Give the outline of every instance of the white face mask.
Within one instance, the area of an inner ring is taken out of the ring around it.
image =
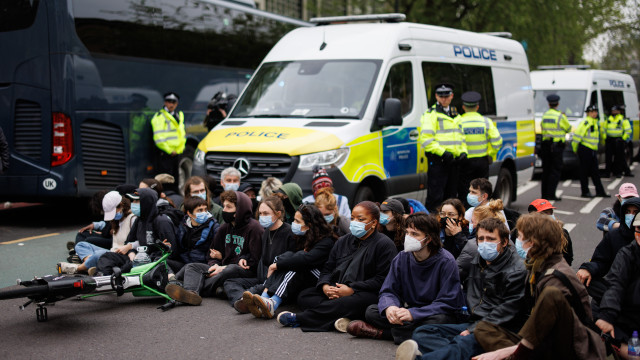
[[[422,240],[423,242],[426,238],[426,237],[421,240],[418,240],[411,236],[406,234],[404,242],[404,251],[407,252],[415,252],[419,251],[427,245],[427,244],[422,245]]]

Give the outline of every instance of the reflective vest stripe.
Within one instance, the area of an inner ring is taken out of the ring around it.
[[[487,141],[466,141],[467,146],[480,146],[484,145],[485,146],[487,145]]]
[[[423,130],[422,129],[421,134],[426,134],[435,135],[435,131],[431,130]]]

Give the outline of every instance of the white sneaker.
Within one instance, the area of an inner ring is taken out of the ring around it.
[[[271,319],[274,317],[275,311],[274,301],[271,299],[264,298],[257,294],[253,294],[253,300],[254,304],[260,309],[262,317],[267,319]]]
[[[75,264],[66,262],[61,262],[57,264],[57,267],[58,273],[63,274],[73,274],[77,273],[77,271],[79,264]]]
[[[416,341],[410,339],[403,342],[398,346],[395,359],[398,360],[414,360],[417,356],[421,356],[422,354],[418,349],[418,345]]]

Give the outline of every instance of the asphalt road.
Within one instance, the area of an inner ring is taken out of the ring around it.
[[[142,359],[193,358],[247,359],[264,358],[309,359],[393,359],[396,347],[390,342],[354,338],[337,332],[321,333],[304,333],[298,329],[283,328],[275,321],[255,319],[250,315],[238,315],[225,300],[205,299],[200,307],[179,306],[165,313],[155,309],[164,301],[151,298],[135,298],[128,293],[121,297],[109,295],[83,300],[66,300],[49,307],[49,322],[37,323],[35,319],[35,307],[31,305],[21,312],[18,308],[24,300],[0,300],[0,359],[23,358],[138,358]],[[53,273],[56,262],[64,260],[67,254],[65,243],[74,239],[76,231],[91,220],[86,210],[74,205],[61,204],[57,206],[34,206],[0,211],[0,287],[11,286],[17,277],[24,279]],[[589,257],[603,235],[594,226],[600,210],[611,205],[616,198],[581,199],[578,180],[564,180],[557,189],[564,199],[556,204],[556,217],[564,222],[572,237],[575,259],[573,265],[575,269]],[[519,175],[518,198],[510,207],[524,213],[531,201],[539,197],[540,182],[530,180],[530,171]],[[614,179],[602,179],[605,187],[613,196],[622,182],[638,182],[633,178]]]

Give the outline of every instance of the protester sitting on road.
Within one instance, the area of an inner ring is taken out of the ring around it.
[[[389,272],[380,291],[378,303],[368,306],[365,315],[366,321],[355,320],[348,323],[346,330],[349,334],[359,337],[394,340],[396,344],[411,338],[411,334],[416,327],[426,324],[436,324],[455,323],[457,319],[456,315],[465,303],[457,272],[455,260],[451,254],[443,249],[440,240],[440,227],[436,217],[422,213],[409,215],[407,223],[404,251],[400,252],[392,261]]]
[[[529,213],[538,212],[550,216],[554,220],[558,222],[562,228],[564,240],[563,240],[565,244],[563,248],[563,256],[567,263],[571,266],[574,257],[573,250],[572,241],[568,231],[563,227],[564,223],[556,219],[554,212],[555,207],[553,207],[551,203],[545,199],[537,199],[530,203],[528,210]]]
[[[179,226],[176,239],[176,246],[172,249],[172,253],[167,262],[174,274],[179,272],[185,264],[196,263],[207,264],[207,255],[211,246],[214,237],[220,226],[208,211],[207,205],[207,201],[198,196],[194,197],[190,196],[185,199],[184,203],[184,207],[186,214]]]
[[[585,284],[590,295],[597,304],[608,287],[603,278],[609,271],[612,264],[619,250],[630,243],[634,240],[634,231],[632,228],[632,222],[635,216],[640,210],[640,198],[635,197],[631,198],[627,198],[621,208],[622,220],[620,226],[605,233],[604,237],[596,247],[590,260],[582,264],[576,275],[581,282]]]
[[[278,316],[278,322],[284,326],[301,327],[303,331],[329,331],[337,320],[344,317],[351,319],[364,319],[366,308],[370,305],[377,303],[379,290],[388,273],[391,262],[396,253],[394,241],[376,231],[379,221],[379,208],[374,202],[364,201],[355,206],[352,211],[350,227],[351,233],[340,238],[333,247],[315,288],[303,290],[298,297],[298,305],[301,309],[299,313],[281,312]]]
[[[221,173],[220,178],[220,185],[223,191],[236,191],[239,189],[241,182],[241,174],[239,170],[233,167],[229,167],[224,169]],[[217,196],[214,200],[218,205],[223,205],[221,197]]]
[[[252,203],[252,214],[256,214],[258,213],[259,201],[257,200],[257,196],[254,186],[249,183],[242,183],[239,188],[238,191],[245,193],[250,199]]]
[[[208,255],[208,264],[193,263],[185,266],[176,276],[178,280],[183,281],[183,287],[176,284],[169,284],[165,289],[167,295],[180,302],[192,305],[199,305],[203,297],[224,296],[223,284],[227,279],[244,277],[251,278],[256,277],[256,268],[262,252],[262,236],[265,229],[252,216],[251,202],[246,194],[236,191],[229,190],[222,193],[220,198],[223,202],[223,216],[226,224],[221,225],[215,237]]]
[[[273,318],[275,311],[284,300],[297,297],[301,290],[314,287],[318,281],[320,270],[326,262],[337,237],[333,232],[321,213],[315,206],[303,204],[296,213],[292,229],[298,244],[298,251],[294,252],[289,251],[278,256],[269,267],[267,277],[262,294],[253,294],[247,291],[243,295],[244,302],[254,316],[269,319]]]
[[[395,199],[387,199],[380,204],[380,227],[379,231],[387,236],[394,241],[394,243],[399,253],[404,249],[404,242],[406,233],[405,225],[404,208],[401,202]]]
[[[524,249],[527,253],[526,267],[528,271],[526,284],[527,290],[525,297],[530,304],[535,304],[528,319],[517,334],[488,321],[482,321],[476,326],[475,337],[484,350],[493,352],[475,357],[473,359],[565,359],[605,359],[604,343],[598,334],[585,325],[592,321],[588,292],[562,257],[563,245],[562,229],[558,222],[543,214],[534,213],[521,216],[516,224]]]
[[[170,200],[174,207],[181,208],[184,200],[184,197],[180,193],[179,185],[176,182],[175,178],[171,175],[166,173],[155,175],[154,179],[158,181],[162,185],[163,191],[167,200]]]
[[[395,359],[414,359],[416,355],[424,354],[421,359],[455,359],[466,360],[482,351],[473,334],[477,324],[483,320],[517,332],[524,321],[523,315],[526,271],[524,264],[509,241],[509,232],[501,219],[494,217],[484,219],[477,224],[477,242],[481,249],[480,254],[476,254],[468,273],[461,279],[466,297],[466,303],[468,307],[468,314],[460,313],[460,323],[453,321],[446,324],[420,326],[414,331],[412,340],[407,340],[398,347]]]
[[[603,237],[607,232],[620,227],[620,219],[625,216],[621,212],[621,206],[624,202],[627,199],[639,196],[635,185],[631,183],[623,183],[620,187],[614,203],[611,207],[603,209],[600,214],[596,222],[596,227],[603,232]]]
[[[469,192],[467,196],[467,202],[472,206],[465,211],[465,220],[470,221],[475,208],[487,205],[490,201],[493,191],[492,185],[487,178],[478,178],[472,180],[470,183]],[[505,224],[509,230],[511,228],[509,221],[510,219],[505,212],[504,205],[503,203],[503,207],[500,211],[505,219]],[[516,221],[512,219],[512,225]]]
[[[634,231],[634,240],[628,245],[619,250],[605,279],[609,287],[605,292],[599,305],[594,307],[594,316],[597,320],[595,324],[602,332],[610,335],[621,342],[620,354],[627,354],[629,341],[633,332],[640,329],[640,216],[636,215],[633,223]]]
[[[111,252],[123,246],[125,242],[133,224],[136,219],[136,215],[132,214],[129,200],[116,191],[111,191],[105,195],[102,201],[104,214],[104,221],[110,223],[110,232],[112,237]],[[88,272],[91,276],[96,273],[96,266],[99,258],[108,250],[85,241],[82,241],[75,245],[75,251],[82,262],[81,264],[75,264],[67,262],[58,263],[58,269],[60,273],[64,273],[71,274],[79,272]]]
[[[323,215],[325,219],[332,229],[335,234],[340,237],[349,233],[349,219],[343,216],[339,215],[338,211],[336,198],[330,188],[323,188],[317,191],[315,201],[315,205]]]
[[[259,223],[265,230],[262,235],[261,239],[262,243],[262,253],[256,268],[256,277],[234,278],[230,278],[224,282],[224,289],[230,303],[239,313],[249,313],[249,309],[243,301],[242,296],[245,291],[249,291],[252,294],[261,294],[264,288],[264,283],[267,278],[269,267],[278,256],[288,251],[293,251],[297,250],[296,243],[290,225],[283,222],[284,214],[284,207],[279,197],[271,195],[262,200],[259,206]]]
[[[302,203],[309,204],[314,204],[318,191],[323,188],[330,188],[336,199],[338,206],[338,211],[340,215],[350,219],[351,211],[348,202],[348,200],[346,196],[335,194],[332,181],[325,169],[320,167],[315,167],[313,170],[313,175],[311,187],[313,194],[302,199]]]
[[[439,212],[437,218],[440,225],[440,238],[444,249],[448,251],[456,258],[458,257],[465,246],[467,242],[467,237],[469,233],[468,222],[464,217],[465,210],[461,201],[455,198],[451,198],[442,202],[438,210]]]
[[[269,196],[273,195],[276,190],[280,188],[283,184],[280,180],[274,177],[269,177],[262,181],[260,190],[259,190],[257,199],[261,201]]]
[[[277,191],[276,189],[275,195],[280,197],[283,202],[285,209],[285,222],[292,224],[294,219],[295,212],[302,204],[302,190],[298,184],[294,183],[286,183],[281,186]]]
[[[111,246],[113,241],[111,233],[111,225],[109,222],[101,221],[97,221],[81,228],[76,235],[75,242],[69,241],[66,245],[70,255],[68,262],[72,262],[71,259],[74,254],[75,256],[75,245],[81,242],[86,242],[91,244],[108,250]],[[103,209],[102,205],[104,197],[109,191],[107,190],[102,190],[94,194],[89,202],[92,212],[96,215],[103,213]]]
[[[214,218],[221,226],[224,222],[222,215],[222,207],[213,201],[212,193],[206,184],[205,180],[198,176],[192,176],[186,180],[184,185],[183,192],[186,196],[184,197],[195,196],[199,197],[207,201],[208,207],[208,211],[212,214]]]
[[[164,192],[164,188],[160,182],[154,178],[144,178],[139,184],[139,188],[149,188],[157,192],[158,199],[157,204],[158,208],[162,211],[163,207],[168,207],[177,208],[173,202]]]

